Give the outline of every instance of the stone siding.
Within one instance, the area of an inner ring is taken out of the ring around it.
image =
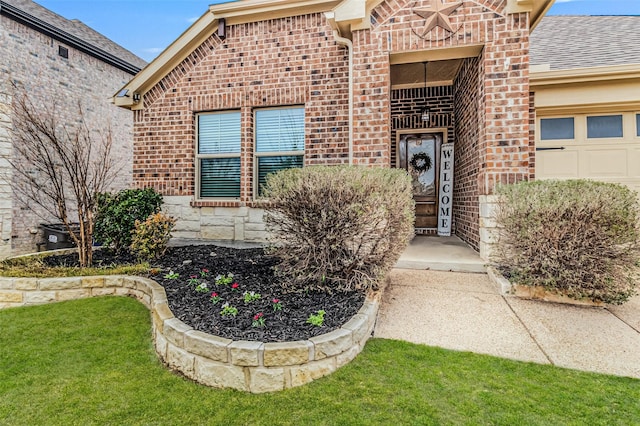
[[[480,227],[480,235],[479,250],[481,258],[485,260],[491,261],[495,245],[498,239],[498,232],[499,232],[496,220],[496,210],[498,207],[498,197],[495,195],[483,195],[479,197],[479,207],[480,219],[479,223]]]
[[[264,210],[257,207],[221,207],[209,207],[193,206],[192,197],[178,196],[164,196],[163,212],[177,219],[176,229],[172,234],[175,238],[198,239],[231,240],[254,242],[266,242],[267,236],[263,220]]]
[[[164,288],[150,279],[127,276],[102,276],[98,277],[44,278],[0,278],[0,309],[109,295],[135,297],[150,309],[155,350],[159,356],[169,367],[202,384],[213,387],[230,388],[255,393],[272,392],[303,385],[331,373],[351,361],[363,349],[366,342],[372,334],[379,305],[379,294],[368,298],[357,314],[339,329],[307,340],[281,343],[266,343],[255,341],[232,341],[195,330],[175,317],[169,307]]]
[[[0,180],[0,258],[4,258],[11,255],[12,217],[13,206],[11,182],[12,174],[10,165],[6,158],[10,156],[12,150],[11,133],[10,131],[12,127],[11,108],[12,96],[5,87],[0,74],[0,170],[2,170]]]
[[[111,105],[109,98],[134,76],[105,63],[89,55],[2,15],[0,19],[0,95],[0,155],[9,150],[11,125],[10,109],[12,89],[9,83],[13,81],[24,85],[33,104],[49,107],[56,103],[56,117],[64,124],[74,124],[78,116],[78,103],[83,104],[86,120],[90,127],[101,128],[111,126],[114,141],[113,154],[122,168],[111,189],[118,189],[130,186],[132,181],[132,137],[133,131],[132,112]],[[5,178],[0,186],[0,217],[2,221],[2,235],[0,241],[0,256],[36,251],[36,243],[43,241],[42,231],[38,228],[40,223],[54,221],[49,215],[15,199]],[[59,55],[59,46],[68,49],[68,59]],[[1,168],[4,175],[8,170],[5,163]]]

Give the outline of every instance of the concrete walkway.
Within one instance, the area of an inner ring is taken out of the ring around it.
[[[391,274],[391,282],[384,293],[374,337],[396,339],[456,350],[487,354],[510,359],[555,365],[573,369],[640,378],[640,295],[622,306],[602,308],[582,307],[519,299],[511,296],[503,296],[486,274],[481,274],[399,269],[394,269]]]
[[[444,237],[419,235],[414,237],[407,248],[403,253],[397,263],[395,268],[408,269],[413,269],[464,272],[486,272],[485,264],[474,250],[456,236]]]

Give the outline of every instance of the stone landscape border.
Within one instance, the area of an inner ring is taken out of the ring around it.
[[[257,341],[234,341],[195,330],[175,317],[169,307],[164,288],[153,280],[132,276],[113,275],[105,276],[53,278],[20,278],[0,277],[0,308],[34,305],[106,295],[133,296],[151,310],[153,336],[155,349],[162,361],[172,369],[199,383],[214,387],[231,388],[254,393],[272,392],[302,385],[329,374],[351,361],[363,349],[366,342],[372,334],[380,302],[380,292],[367,298],[358,313],[339,329],[307,340],[278,343],[265,343]]]
[[[509,296],[527,299],[581,306],[596,307],[605,307],[605,303],[588,299],[574,299],[562,294],[555,293],[547,290],[543,287],[537,286],[529,286],[512,283],[506,278],[495,267],[491,266],[487,268],[489,278],[499,289],[503,296]]]

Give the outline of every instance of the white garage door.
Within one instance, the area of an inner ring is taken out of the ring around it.
[[[568,116],[543,116],[538,118],[536,133],[536,179],[563,179],[586,178],[595,180],[625,184],[640,193],[640,112],[608,112],[599,114],[579,114]]]

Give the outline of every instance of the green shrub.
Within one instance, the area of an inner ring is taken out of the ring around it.
[[[535,181],[497,187],[496,193],[501,197],[496,218],[500,230],[495,260],[512,282],[532,286],[541,286],[576,299],[585,298],[615,304],[623,303],[634,294],[638,278],[640,209],[636,193],[622,185],[582,180],[562,181]]]
[[[171,237],[171,233],[175,226],[175,219],[167,216],[160,212],[148,217],[144,222],[136,221],[134,229],[132,233],[132,240],[130,248],[131,252],[139,259],[150,261],[157,259],[163,255],[166,251],[168,243]]]
[[[136,220],[143,221],[149,216],[160,211],[163,196],[150,187],[146,189],[131,189],[123,190],[115,194],[109,193],[102,193],[98,195],[94,235],[95,240],[120,252],[129,248]]]
[[[346,291],[356,289],[370,290],[376,289],[379,282],[395,263],[413,236],[414,204],[410,179],[404,170],[394,169],[336,166],[316,166],[299,169],[289,169],[267,176],[264,193],[267,198],[265,221],[274,253],[281,259],[275,271],[284,278],[284,286],[290,290],[303,290]]]

